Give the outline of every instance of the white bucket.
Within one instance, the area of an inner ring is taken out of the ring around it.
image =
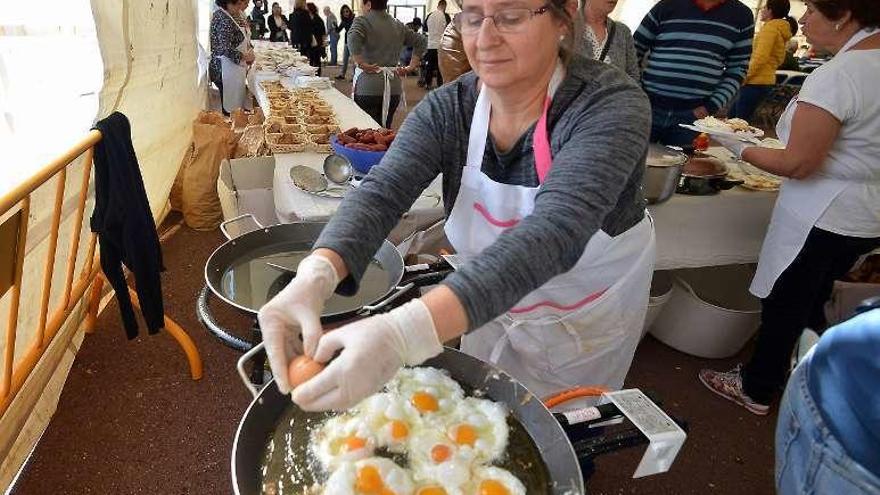
[[[649,302],[644,325],[642,331],[642,339],[648,330],[653,324],[661,313],[672,295],[673,283],[673,277],[671,271],[654,271],[650,291]]]
[[[649,332],[659,340],[682,352],[704,358],[727,358],[739,352],[756,331],[760,320],[760,301],[747,291],[755,270],[751,265],[733,265],[682,270],[675,271],[672,293],[664,309],[655,321]]]

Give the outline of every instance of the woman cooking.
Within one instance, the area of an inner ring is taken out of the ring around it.
[[[217,87],[220,93],[223,112],[227,114],[238,108],[248,106],[246,82],[248,67],[256,58],[249,44],[249,32],[236,21],[242,17],[243,9],[248,5],[248,0],[231,1],[227,0],[216,0],[217,9],[213,14],[210,27],[211,59],[209,66],[209,78]]]
[[[270,364],[281,392],[290,392],[286,366],[300,352],[326,363],[340,348],[342,352],[320,374],[293,390],[293,400],[304,410],[344,409],[377,390],[402,366],[418,364],[442,351],[442,343],[462,335],[462,351],[500,366],[541,397],[582,383],[621,387],[641,333],[654,259],[654,228],[645,210],[641,187],[651,114],[646,97],[632,79],[608,65],[571,55],[573,21],[563,0],[464,0],[463,11],[457,18],[473,71],[429,94],[408,116],[389,152],[341,206],[316,243],[312,254],[300,262],[295,279],[258,313]],[[396,309],[323,333],[319,318],[326,300],[335,292],[352,294],[378,246],[428,183],[443,173],[447,237],[464,261],[440,286]]]
[[[874,0],[806,0],[807,10],[800,22],[811,44],[835,54],[834,58],[807,77],[798,96],[790,104],[778,123],[777,132],[787,147],[782,150],[765,149],[734,140],[718,140],[746,162],[785,178],[763,246],[751,292],[762,299],[761,325],[753,355],[746,365],[729,372],[701,371],[700,380],[715,393],[737,403],[756,414],[767,415],[770,402],[784,383],[794,345],[805,327],[822,331],[826,325],[823,309],[832,292],[833,282],[847,273],[860,256],[880,246],[880,87],[876,84],[880,66],[880,14]]]

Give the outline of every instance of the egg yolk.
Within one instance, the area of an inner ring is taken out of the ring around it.
[[[423,488],[418,491],[417,495],[447,495],[446,490],[441,487],[431,486],[433,487],[429,487]]]
[[[356,477],[355,487],[358,493],[365,494],[374,494],[379,495],[383,493],[384,483],[377,468],[368,465],[363,467],[358,470]]]
[[[473,446],[477,439],[477,433],[474,427],[468,424],[462,424],[457,427],[454,432],[451,439],[458,445],[464,445]]]
[[[439,409],[438,401],[434,396],[426,392],[415,392],[411,398],[411,402],[416,409],[422,413],[435,412]]]
[[[446,445],[442,444],[436,444],[431,450],[431,457],[434,462],[438,464],[444,462],[450,458],[452,453],[450,447]]]
[[[509,495],[509,492],[505,486],[501,482],[494,480],[485,480],[481,482],[479,489],[479,495]]]
[[[383,487],[380,493],[380,495],[398,495],[393,490],[386,488]]]
[[[401,421],[396,420],[391,422],[390,426],[390,430],[391,436],[394,440],[400,440],[404,439],[408,436],[409,432],[407,425]]]
[[[361,438],[356,436],[350,436],[345,439],[345,446],[347,451],[353,451],[361,449],[365,447],[367,442],[366,439]]]

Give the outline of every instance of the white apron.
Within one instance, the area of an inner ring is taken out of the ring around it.
[[[581,257],[571,270],[555,277],[525,297],[506,313],[462,338],[462,351],[497,365],[522,382],[533,394],[543,397],[577,385],[601,385],[615,390],[622,386],[640,337],[646,311],[655,255],[653,224],[646,211],[646,219],[614,239],[600,230],[590,239]],[[445,227],[447,237],[458,254],[466,257],[475,256],[494,243],[503,232],[531,213],[540,188],[504,184],[493,181],[480,170],[489,126],[490,102],[485,90],[479,93],[470,132],[467,157],[457,198]],[[552,80],[543,114],[535,130],[534,149],[537,172],[541,183],[552,165],[546,122],[550,99],[564,76],[563,68],[559,66]]]
[[[398,77],[395,71],[398,67],[381,67],[381,73],[384,77],[384,82],[381,123],[379,122],[380,127],[385,127],[390,106],[391,90],[390,83],[392,78]],[[356,93],[357,80],[363,72],[359,67],[355,67],[352,84],[352,99]],[[403,82],[401,82],[401,91],[400,100],[406,110],[406,96]]]
[[[251,109],[252,105],[248,96],[247,86],[249,82],[253,88],[254,83],[255,71],[249,71],[244,61],[237,63],[225,56],[220,56],[221,68],[221,76],[223,84],[223,108],[228,112],[241,108]],[[235,23],[244,36],[244,39],[236,49],[244,54],[250,47],[250,43],[248,30],[241,27],[235,19],[224,9],[220,9]]]
[[[760,253],[758,267],[750,288],[751,293],[762,299],[769,296],[777,279],[790,265],[801,250],[811,230],[837,196],[845,190],[849,182],[843,178],[838,179],[815,175],[803,180],[784,179]],[[789,140],[792,121],[796,110],[797,96],[789,102],[777,125],[777,134],[785,144]],[[867,37],[877,32],[863,30],[854,35],[838,53],[842,53]],[[837,170],[842,177],[846,177],[846,170]]]

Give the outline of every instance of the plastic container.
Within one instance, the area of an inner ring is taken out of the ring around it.
[[[330,145],[334,152],[347,158],[351,163],[354,169],[364,174],[368,173],[371,167],[379,163],[386,152],[370,151],[364,151],[352,149],[341,145],[337,140],[336,135],[330,136]]]
[[[644,337],[648,330],[653,324],[661,313],[672,295],[673,283],[672,271],[655,271],[653,275],[650,291],[649,301],[645,321],[642,332],[642,337]]]
[[[650,329],[650,333],[660,341],[682,352],[704,358],[727,358],[739,352],[757,330],[760,318],[760,301],[747,291],[755,270],[752,265],[724,266],[674,271],[672,293],[665,307]]]

